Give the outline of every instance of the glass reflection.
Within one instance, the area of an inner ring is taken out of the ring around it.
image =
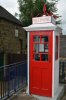
[[[41,41],[44,42],[48,42],[48,36],[42,36],[42,37]]]
[[[40,36],[34,36],[34,42],[40,42]]]
[[[48,61],[48,54],[41,54],[41,60],[44,61]]]
[[[35,60],[39,61],[40,59],[40,54],[34,54],[34,60]]]

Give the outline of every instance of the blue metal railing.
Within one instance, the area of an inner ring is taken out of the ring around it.
[[[4,66],[0,68],[0,99],[2,99],[7,98],[15,92],[23,88],[27,85],[27,65],[26,61],[22,61],[22,62],[12,64]]]

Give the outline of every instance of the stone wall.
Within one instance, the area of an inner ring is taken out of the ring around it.
[[[7,20],[0,19],[0,52],[10,53],[19,54],[21,51],[21,47],[20,40],[22,40],[22,51],[23,53],[26,49],[26,33],[22,27],[18,25],[11,22],[5,21]],[[18,29],[18,37],[15,37],[15,29]]]

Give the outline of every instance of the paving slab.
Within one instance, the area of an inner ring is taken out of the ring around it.
[[[8,100],[37,100],[37,99],[30,95],[31,96],[23,94],[18,94],[20,95],[15,95],[11,98]]]
[[[66,95],[65,95],[60,99],[62,100],[66,100]]]

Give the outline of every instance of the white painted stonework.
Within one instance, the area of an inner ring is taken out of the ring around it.
[[[30,55],[29,54],[30,50],[29,52],[29,46],[30,48],[29,44],[30,34],[29,36],[30,32],[30,31],[34,31],[47,30],[53,30],[53,53],[52,68],[52,97],[51,98],[49,97],[45,97],[34,95],[37,99],[38,100],[60,100],[60,98],[63,94],[64,90],[64,87],[60,85],[59,84],[59,57],[56,61],[55,58],[55,37],[60,35],[60,34],[62,30],[61,28],[52,23],[51,24],[51,19],[52,18],[48,17],[49,19],[47,23],[47,19],[45,23],[44,24],[42,19],[44,16],[43,17],[39,19],[38,17],[38,19],[36,18],[33,19],[33,24],[27,27],[24,27],[25,30],[28,31],[28,42],[27,40],[28,47],[27,52],[28,50],[27,54],[28,52],[28,58],[27,56],[28,62],[27,60],[28,68],[28,72],[27,70],[28,74],[27,72],[28,80],[28,84],[27,91],[26,91],[29,95],[29,61],[30,63],[29,59]],[[42,21],[42,25],[41,23]]]
[[[62,85],[60,85],[58,89],[58,90],[54,96],[55,97],[45,97],[36,95],[32,95],[38,100],[61,100],[59,99],[63,96],[64,90],[64,89]]]
[[[60,27],[55,25],[51,23],[45,23],[43,24],[33,24],[27,27],[24,27],[25,30],[30,32],[31,31],[36,31],[39,30],[37,31],[44,30],[55,30],[60,31],[61,34],[61,28]]]
[[[54,50],[54,96],[56,94],[59,88],[59,58],[57,60],[55,60],[55,50]],[[61,35],[57,31],[54,31],[54,37]],[[56,41],[55,41],[56,39],[54,39],[54,48],[55,48],[55,43]],[[58,45],[58,54],[59,54],[59,45]],[[58,43],[59,44],[59,43]],[[59,56],[59,55],[58,56]]]
[[[62,29],[58,26],[54,24],[56,23],[54,18],[51,16],[43,16],[41,17],[36,17],[32,19],[32,25],[28,26],[29,27],[24,27],[25,30],[30,32],[31,31],[36,31],[39,30],[37,31],[44,30],[56,30],[58,32],[62,33]]]
[[[29,58],[29,33],[28,31],[27,40],[27,81],[28,85],[26,91],[26,92],[29,96],[29,61],[30,63]]]

